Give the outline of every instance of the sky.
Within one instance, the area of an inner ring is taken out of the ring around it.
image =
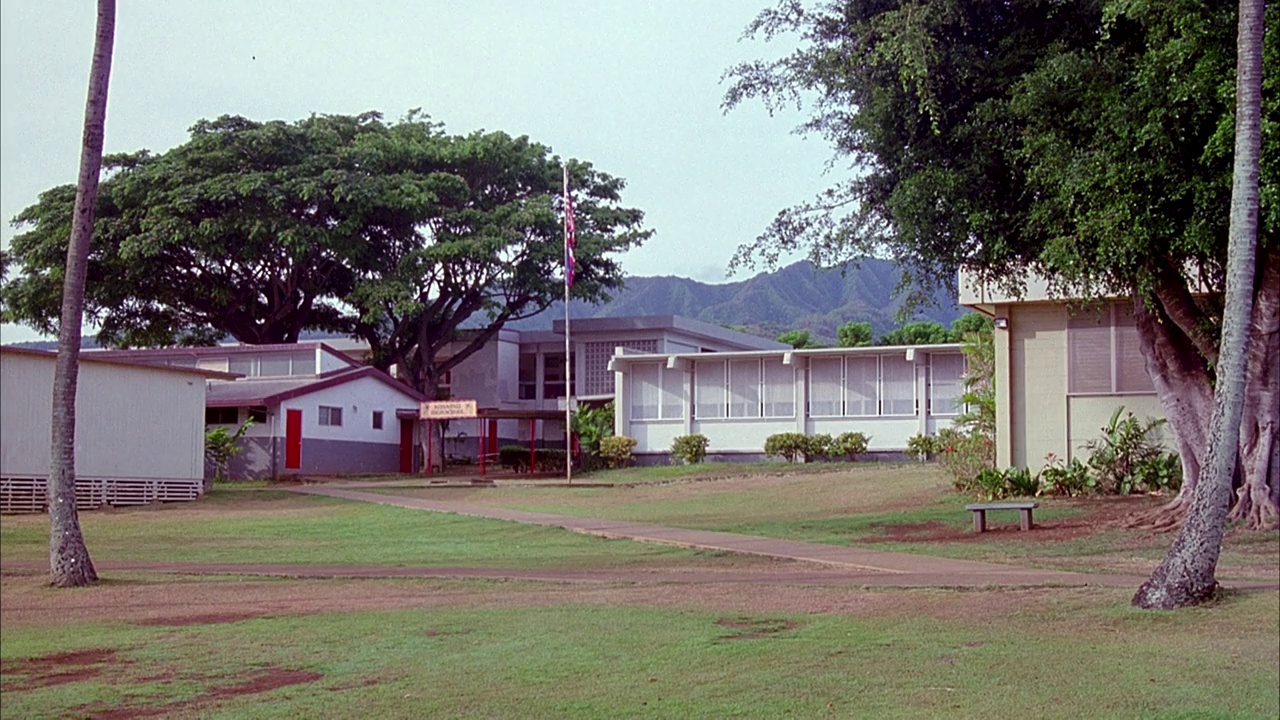
[[[787,43],[741,39],[744,28],[771,0],[582,0],[248,1],[188,2],[134,0],[119,3],[104,151],[167,150],[185,141],[193,122],[230,113],[261,121],[378,110],[393,120],[418,107],[455,134],[497,129],[548,145],[559,156],[588,160],[602,171],[625,179],[624,205],[643,209],[654,238],[621,258],[625,272],[634,275],[674,275],[721,283],[734,250],[760,233],[779,210],[812,197],[833,179],[824,173],[831,151],[822,139],[793,133],[803,118],[797,111],[771,116],[759,101],[723,113],[724,71],[738,62],[784,55]],[[75,181],[95,23],[94,2],[10,0],[0,6],[0,240],[6,247],[15,230],[9,221],[47,188]],[[30,332],[6,325],[3,342],[30,339]]]

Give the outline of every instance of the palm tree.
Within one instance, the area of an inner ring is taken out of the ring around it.
[[[1170,609],[1201,603],[1212,597],[1217,587],[1215,573],[1231,499],[1231,485],[1237,462],[1241,419],[1245,402],[1246,367],[1255,276],[1259,201],[1259,170],[1261,139],[1261,101],[1265,0],[1240,0],[1238,34],[1236,130],[1227,268],[1227,284],[1214,403],[1205,462],[1184,525],[1164,561],[1137,591],[1132,604],[1143,608]]]
[[[101,170],[105,120],[115,28],[115,0],[98,0],[97,28],[86,104],[81,157],[72,229],[68,248],[59,333],[57,360],[53,385],[51,466],[48,487],[50,526],[50,568],[52,585],[59,587],[75,587],[96,583],[97,575],[85,545],[78,518],[75,493],[75,408],[87,264]]]

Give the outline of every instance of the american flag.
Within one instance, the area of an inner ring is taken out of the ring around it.
[[[574,253],[576,234],[573,207],[566,174],[564,185],[565,223],[565,256],[564,260],[565,270],[565,282],[567,287],[571,287],[574,281],[576,267]]]

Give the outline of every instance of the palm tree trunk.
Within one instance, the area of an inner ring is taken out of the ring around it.
[[[68,246],[52,404],[52,445],[50,474],[48,484],[50,527],[50,568],[52,585],[59,587],[85,586],[96,582],[97,575],[86,548],[78,519],[75,485],[75,408],[88,254],[92,235],[102,157],[105,120],[115,26],[115,0],[98,0],[97,29],[85,113],[80,168],[71,235]]]
[[[1227,282],[1214,407],[1204,464],[1182,529],[1164,560],[1134,596],[1133,605],[1153,609],[1171,609],[1202,603],[1213,596],[1217,587],[1215,572],[1232,497],[1232,480],[1237,469],[1243,409],[1256,262],[1259,197],[1259,167],[1261,140],[1261,90],[1265,0],[1240,0],[1238,39],[1236,131],[1227,269]]]

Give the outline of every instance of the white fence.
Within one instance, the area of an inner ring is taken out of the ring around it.
[[[86,510],[98,508],[104,505],[117,506],[145,505],[158,502],[191,501],[199,498],[203,491],[201,479],[107,478],[78,477],[76,481],[76,504],[78,509]],[[0,514],[40,513],[47,511],[47,477],[10,477],[0,479]]]

